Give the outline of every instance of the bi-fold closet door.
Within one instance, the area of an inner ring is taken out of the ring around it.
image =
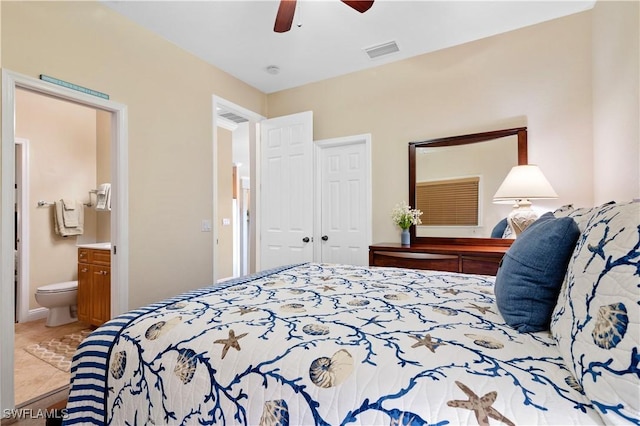
[[[367,136],[335,139],[313,142],[312,111],[266,120],[261,123],[260,200],[260,270],[288,264],[315,261],[366,265],[368,261],[368,246],[370,242],[370,174]]]

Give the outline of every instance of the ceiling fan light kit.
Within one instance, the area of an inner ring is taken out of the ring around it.
[[[296,8],[297,0],[280,0],[280,2],[277,13],[274,26],[274,31],[278,33],[283,33],[289,31],[292,25]],[[360,0],[340,0],[340,1],[358,12],[363,13],[370,9],[374,2],[373,0],[366,1]],[[297,25],[301,27],[301,24]]]

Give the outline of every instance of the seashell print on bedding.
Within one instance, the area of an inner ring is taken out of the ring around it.
[[[173,318],[168,321],[160,321],[152,325],[147,329],[145,333],[145,337],[149,340],[155,340],[163,334],[167,333],[170,329],[174,327],[181,322],[182,317],[178,316]]]
[[[465,334],[465,336],[473,340],[476,345],[489,349],[500,349],[504,348],[504,344],[494,338],[485,335],[469,334]]]
[[[567,376],[565,379],[565,383],[567,384],[574,389],[584,395],[584,391],[582,387],[578,382],[573,376]]]
[[[318,358],[312,362],[309,371],[309,375],[312,382],[319,387],[324,388],[328,388],[338,386],[348,378],[354,368],[354,362],[352,357],[347,350],[342,349],[333,354],[332,358],[326,357],[322,357]]]
[[[458,311],[447,307],[443,307],[435,306],[431,309],[433,309],[433,311],[447,316],[453,316],[458,315]]]
[[[180,349],[178,352],[179,354],[173,371],[183,384],[188,384],[192,379],[195,373],[197,365],[196,353],[191,349]]]
[[[306,311],[303,304],[297,303],[292,303],[288,304],[285,304],[280,307],[280,310],[284,312],[297,313],[302,313]]]
[[[228,291],[232,291],[234,292],[239,291],[237,292],[242,291],[248,288],[246,285],[235,285],[237,286],[232,286],[225,289]]]
[[[401,301],[409,299],[410,297],[408,294],[404,293],[392,293],[394,294],[390,294],[384,295],[384,298],[388,300],[399,301]]]
[[[309,335],[317,336],[321,335],[325,335],[329,334],[329,327],[321,324],[308,324],[303,327],[303,332]]]
[[[188,305],[184,302],[176,302],[166,307],[165,309],[170,310],[177,310],[185,308]]]
[[[262,415],[260,419],[259,426],[289,426],[289,412],[287,404],[285,400],[280,399],[278,400],[265,401]]]
[[[369,304],[370,302],[370,301],[363,299],[354,299],[347,302],[347,305],[354,306],[365,306]]]
[[[592,333],[593,340],[595,344],[604,349],[608,349],[615,348],[625,336],[629,320],[628,321],[627,309],[623,303],[616,303],[614,304],[606,305],[599,308],[596,321]]]
[[[127,356],[125,351],[119,351],[114,353],[110,366],[110,373],[115,379],[119,379],[123,377],[126,368],[127,360]]]

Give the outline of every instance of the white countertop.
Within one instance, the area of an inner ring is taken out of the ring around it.
[[[81,244],[77,244],[77,247],[82,248],[96,249],[105,250],[111,250],[111,243],[109,242],[103,242],[101,243],[93,243]]]

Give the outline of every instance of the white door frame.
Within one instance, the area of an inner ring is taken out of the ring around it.
[[[368,246],[372,241],[372,189],[371,185],[372,181],[371,174],[371,134],[361,134],[357,135],[320,140],[314,142],[315,171],[314,186],[315,200],[314,219],[314,262],[321,262],[322,252],[321,240],[322,228],[322,221],[321,210],[319,207],[322,203],[321,179],[322,171],[322,159],[321,150],[333,148],[332,147],[356,144],[365,144],[365,158],[367,170],[367,205],[365,215],[363,219],[367,221],[366,229]]]
[[[212,183],[213,187],[212,202],[213,206],[212,217],[212,239],[213,249],[212,253],[213,259],[212,282],[216,283],[219,278],[224,278],[217,276],[217,247],[219,218],[217,205],[218,191],[218,169],[217,165],[218,147],[217,127],[222,127],[231,130],[226,122],[218,117],[217,112],[220,108],[233,112],[240,116],[247,118],[249,123],[250,179],[252,190],[250,194],[250,203],[252,210],[252,215],[249,228],[249,237],[251,250],[249,272],[256,271],[259,264],[259,250],[257,250],[257,235],[259,235],[259,200],[258,194],[259,184],[259,160],[260,140],[257,125],[266,118],[259,114],[216,95],[212,95],[212,113],[213,141],[212,156],[213,162]]]
[[[2,116],[0,214],[0,291],[3,295],[0,301],[0,347],[0,409],[11,409],[15,407],[14,392],[14,333],[13,320],[15,299],[14,294],[14,197],[15,171],[15,90],[19,88],[110,112],[112,116],[111,125],[111,171],[113,192],[111,218],[112,265],[111,282],[117,284],[111,286],[112,316],[125,312],[128,308],[129,283],[128,196],[128,157],[127,106],[121,104],[45,82],[32,77],[2,69]]]
[[[20,225],[17,230],[20,234],[20,248],[17,259],[18,271],[17,293],[15,298],[17,305],[16,310],[18,322],[26,322],[46,317],[47,313],[46,308],[39,308],[29,311],[29,273],[28,262],[24,262],[27,257],[30,249],[29,230],[29,209],[28,205],[29,197],[29,140],[15,137],[15,145],[21,145],[21,155],[19,160],[21,163],[20,184],[18,188],[20,207]]]

